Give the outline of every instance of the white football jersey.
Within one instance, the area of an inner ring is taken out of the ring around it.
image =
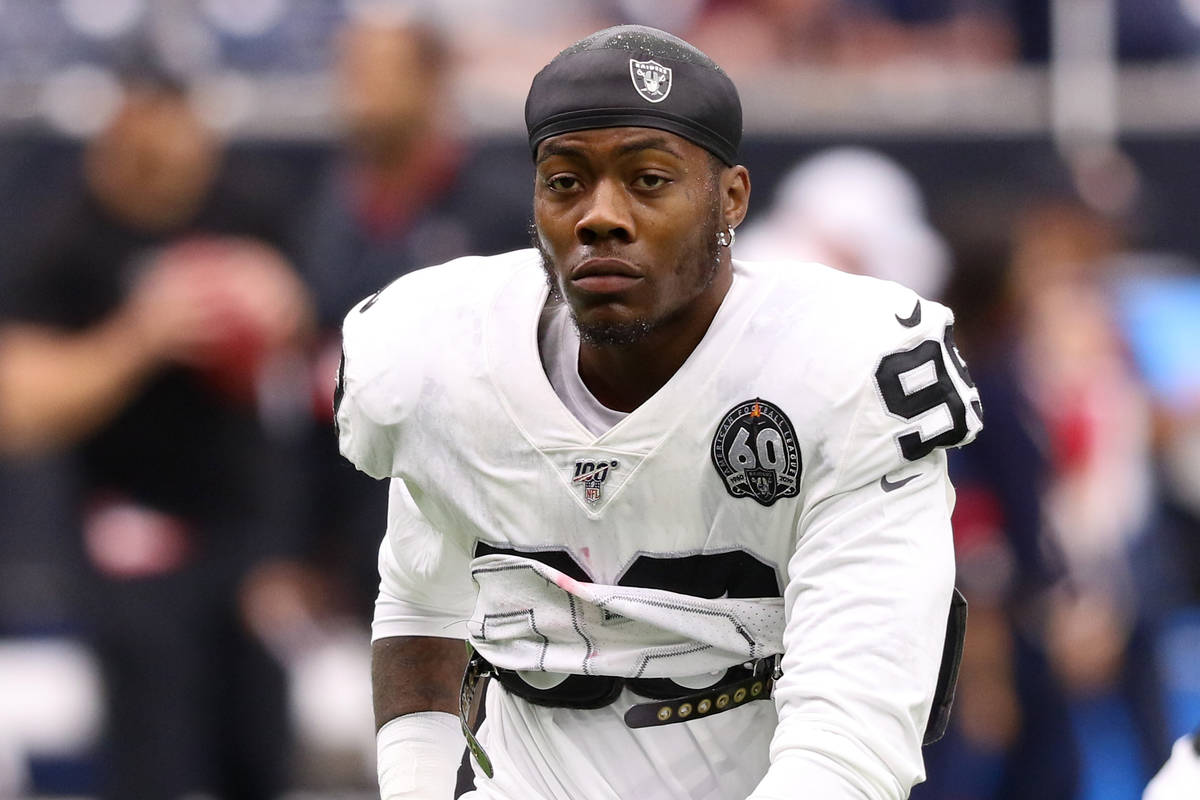
[[[792,796],[798,784],[820,798],[903,798],[924,775],[920,747],[939,670],[954,572],[949,518],[953,503],[943,448],[968,443],[982,425],[978,396],[953,343],[950,311],[896,284],[844,274],[817,264],[734,262],[734,282],[705,338],[666,386],[611,429],[596,437],[570,414],[548,381],[538,351],[538,322],[549,292],[536,251],[464,259],[406,275],[348,313],[336,412],[342,453],[367,474],[392,480],[387,534],[380,550],[381,590],[373,637],[415,635],[469,638],[497,666],[536,672],[675,677],[683,685],[773,647],[784,652],[774,699],[679,724],[631,730],[621,715],[642,698],[626,688],[614,704],[593,711],[532,705],[492,683],[480,739],[496,770],[493,779],[478,774],[474,797],[513,800],[719,800]]]

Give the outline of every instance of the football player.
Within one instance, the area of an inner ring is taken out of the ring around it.
[[[392,483],[374,631],[373,675],[382,797],[448,800],[465,743],[474,755],[475,798],[562,800],[785,798],[903,798],[923,776],[921,744],[938,736],[949,711],[966,612],[955,593],[945,449],[969,442],[981,427],[982,407],[954,343],[950,310],[893,283],[841,273],[817,264],[734,261],[734,231],[746,214],[751,181],[737,161],[742,108],[731,80],[707,56],[677,37],[649,28],[625,26],[603,30],[565,49],[534,78],[525,107],[534,162],[535,248],[488,258],[466,258],[406,275],[353,309],[346,318],[336,414],[342,452],[363,471]],[[466,720],[482,677],[490,677],[485,720],[475,736]]]

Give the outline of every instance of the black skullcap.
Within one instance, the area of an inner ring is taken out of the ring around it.
[[[590,129],[630,126],[655,128],[674,133],[708,150],[729,165],[734,165],[742,132],[742,113],[738,93],[731,80],[709,57],[687,42],[664,31],[645,26],[627,25],[602,30],[564,49],[534,77],[526,102],[525,116],[530,146],[536,158],[537,146],[547,138],[567,132]]]

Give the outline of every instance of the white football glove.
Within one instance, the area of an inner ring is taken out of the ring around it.
[[[1171,756],[1145,789],[1142,800],[1193,800],[1200,797],[1200,752],[1197,751],[1195,737],[1200,734],[1180,738],[1174,745]]]

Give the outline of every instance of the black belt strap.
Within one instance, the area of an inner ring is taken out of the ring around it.
[[[507,689],[536,704],[585,708],[597,708],[612,703],[627,684],[637,693],[639,685],[649,697],[663,695],[663,699],[633,705],[623,717],[631,729],[673,724],[718,714],[757,700],[771,698],[775,682],[780,677],[779,654],[730,668],[716,685],[681,697],[665,692],[664,680],[654,679],[627,682],[618,677],[570,675],[560,686],[575,681],[569,692],[559,694],[555,701],[537,697],[539,691],[521,679],[516,672],[495,667],[468,644],[470,656],[460,689],[459,715],[462,730],[469,750],[486,776],[493,777],[493,769],[490,759],[474,735],[479,710],[477,701],[487,680],[494,677]]]
[[[776,679],[781,675],[778,667],[779,655],[753,661],[749,676],[729,681],[686,695],[655,702],[637,704],[628,709],[623,718],[628,726],[634,729],[678,723],[713,715],[738,707],[754,700],[767,699],[771,697]]]
[[[465,678],[471,678],[472,672],[495,677],[507,691],[536,705],[585,709],[601,708],[614,702],[623,688],[629,687],[634,693],[655,701],[633,706],[624,718],[631,727],[644,727],[682,722],[695,717],[720,713],[753,700],[770,698],[778,674],[779,655],[771,656],[731,667],[714,686],[686,694],[679,693],[687,688],[666,679],[625,679],[614,676],[570,675],[553,689],[541,690],[527,683],[515,671],[494,667],[475,652]]]

